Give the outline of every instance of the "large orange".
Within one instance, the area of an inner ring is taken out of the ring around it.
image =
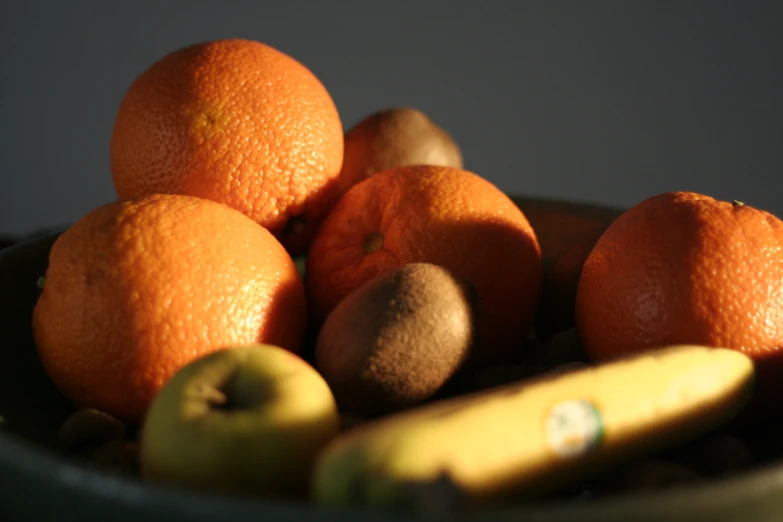
[[[268,231],[239,212],[221,204],[197,198],[174,195],[154,195],[139,200],[110,203],[90,211],[59,237],[51,251],[43,290],[34,309],[33,331],[37,349],[45,369],[59,389],[78,406],[98,408],[134,424],[140,421],[156,391],[182,366],[202,355],[224,347],[259,342],[274,344],[298,353],[306,321],[303,283],[289,254]]]
[[[195,44],[168,54],[150,66],[130,86],[118,110],[111,138],[111,167],[115,189],[121,199],[130,199],[154,193],[186,194],[222,202],[240,211],[267,228],[295,254],[305,249],[320,219],[336,196],[336,184],[343,160],[343,130],[335,104],[324,86],[312,72],[293,58],[267,45],[250,40],[230,39]]]
[[[736,202],[719,201],[704,195],[687,192],[669,192],[646,199],[624,213],[604,232],[585,261],[578,284],[575,305],[575,321],[586,350],[594,360],[605,360],[667,344],[694,343],[738,349],[755,359],[759,373],[758,392],[761,399],[773,396],[783,400],[783,241],[783,222],[770,213]]]
[[[305,275],[308,303],[316,326],[349,293],[377,275],[411,262],[427,262],[440,265],[471,284],[477,297],[477,343],[471,358],[478,364],[502,359],[521,346],[531,326],[540,297],[542,273],[540,248],[533,230],[524,215],[510,198],[488,181],[473,173],[455,168],[422,165],[396,167],[379,173],[355,185],[344,194],[326,217],[308,252]]]

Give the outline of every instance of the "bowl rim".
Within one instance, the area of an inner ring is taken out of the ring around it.
[[[82,495],[138,508],[176,512],[185,507],[188,513],[217,514],[224,520],[238,519],[250,515],[258,516],[267,515],[276,519],[319,522],[345,520],[433,521],[426,513],[404,510],[399,511],[360,506],[330,507],[308,502],[247,498],[197,491],[174,485],[159,483],[71,461],[12,434],[0,433],[0,464],[37,482],[50,482],[77,492]],[[722,514],[734,514],[748,520],[748,512],[752,512],[756,521],[780,516],[783,500],[783,463],[778,462],[751,470],[739,475],[671,489],[623,494],[603,499],[536,502],[509,506],[498,506],[449,514],[449,520],[465,522],[527,520],[544,521],[623,520],[632,514],[635,520],[660,520],[664,515],[669,520],[688,520],[692,518],[678,518],[678,512],[687,507],[682,516]]]

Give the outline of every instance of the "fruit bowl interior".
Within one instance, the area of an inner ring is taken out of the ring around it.
[[[56,432],[73,409],[49,381],[38,360],[31,333],[31,315],[38,293],[36,281],[45,272],[49,250],[57,233],[31,239],[0,252],[0,325],[3,334],[0,369],[0,520],[45,520],[67,516],[76,520],[223,520],[292,520],[313,521],[429,519],[423,514],[365,509],[324,509],[311,505],[210,495],[152,483],[65,459],[55,451]],[[779,520],[783,511],[783,464],[772,462],[732,478],[691,486],[647,493],[636,493],[595,501],[549,501],[448,514],[447,520],[521,521],[620,520]],[[619,215],[620,210],[596,205],[519,197],[514,199],[525,212],[535,229],[559,230],[558,235],[540,237],[545,260],[576,241],[602,227]]]

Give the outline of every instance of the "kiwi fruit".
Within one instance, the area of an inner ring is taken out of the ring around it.
[[[315,350],[315,365],[329,385],[341,410],[368,417],[379,416],[419,404],[431,397],[455,375],[468,355],[474,339],[473,293],[468,285],[440,266],[428,263],[411,263],[379,275],[368,281],[341,300],[327,318],[318,335]]]
[[[376,173],[398,166],[422,164],[459,168],[463,168],[463,159],[460,149],[449,134],[433,122],[431,118],[418,109],[409,107],[395,107],[378,111],[366,117],[349,130],[345,135],[344,161],[340,176],[340,191],[344,192],[354,185]]]

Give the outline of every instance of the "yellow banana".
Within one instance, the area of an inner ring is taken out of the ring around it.
[[[663,448],[717,427],[737,413],[751,395],[754,372],[752,361],[738,351],[689,345],[677,345],[563,374],[542,377],[437,402],[362,425],[335,438],[320,454],[312,478],[313,495],[320,504],[399,505],[411,502],[410,492],[426,484],[450,484],[468,502],[479,502],[511,496],[522,498],[549,491],[629,458]]]

